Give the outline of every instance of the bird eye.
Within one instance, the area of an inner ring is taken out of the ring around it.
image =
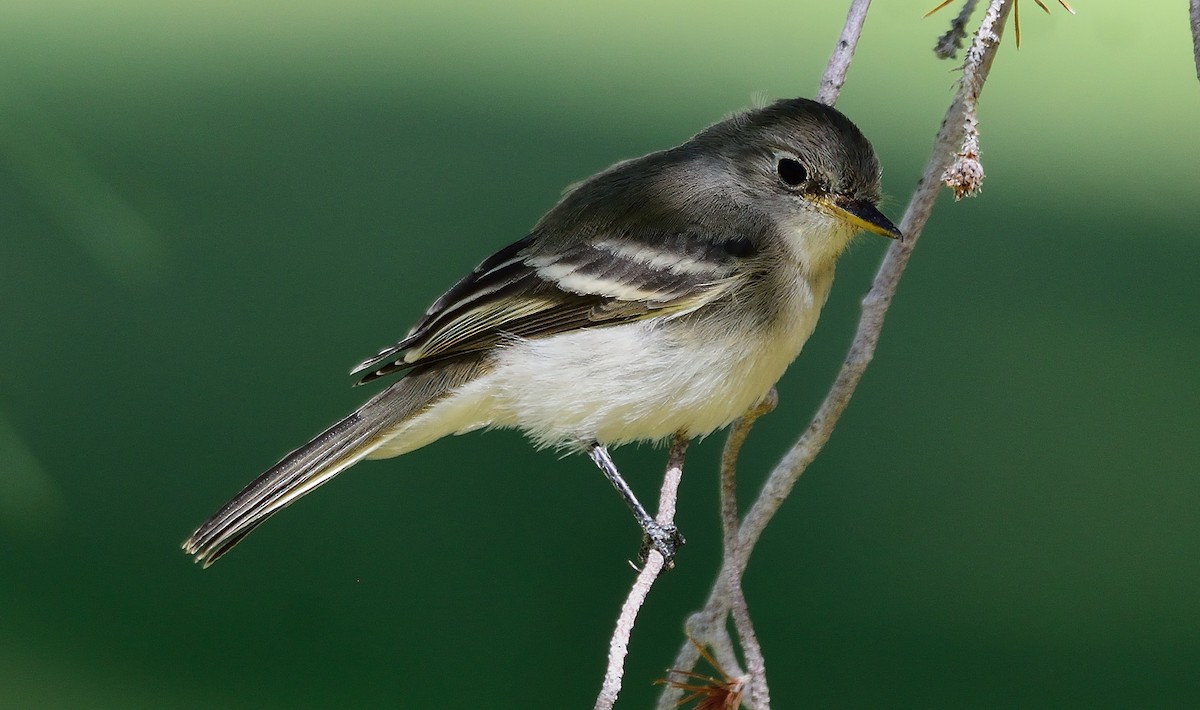
[[[788,187],[797,187],[804,183],[808,177],[808,173],[804,166],[794,159],[788,158],[780,158],[776,167],[777,173],[781,181]]]

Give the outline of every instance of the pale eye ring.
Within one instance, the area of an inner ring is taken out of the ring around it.
[[[808,179],[808,171],[801,163],[793,158],[787,157],[782,157],[777,160],[776,167],[776,172],[781,182],[790,189],[800,188]]]

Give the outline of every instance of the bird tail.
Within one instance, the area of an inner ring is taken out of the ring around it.
[[[444,365],[436,369],[411,373],[283,459],[253,481],[196,529],[182,545],[183,550],[204,566],[208,567],[274,514],[326,482],[389,442],[407,421],[426,410],[478,372],[478,364],[465,363]]]

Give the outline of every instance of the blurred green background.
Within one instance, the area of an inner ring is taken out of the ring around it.
[[[842,24],[845,2],[176,2],[6,0],[0,15],[0,708],[591,707],[639,537],[627,513],[589,461],[534,452],[515,432],[478,433],[439,442],[401,459],[364,464],[280,516],[206,573],[177,550],[180,539],[247,481],[370,394],[348,388],[347,367],[400,335],[436,294],[492,250],[520,237],[568,184],[621,159],[671,145],[758,97],[811,95]],[[1164,707],[1200,704],[1200,378],[1196,283],[1200,101],[1184,4],[1076,0],[1077,16],[1025,6],[1022,49],[1007,38],[981,105],[986,188],[980,198],[956,204],[943,194],[891,311],[876,361],[829,445],[764,536],[745,581],[778,707]],[[956,9],[922,21],[931,1],[877,3],[839,105],[877,145],[895,219],[915,184],[958,74],[929,51]],[[622,707],[647,707],[681,639],[681,621],[705,597],[717,560],[715,464],[721,436],[693,447],[678,520],[690,543],[653,593],[634,635]],[[781,384],[782,407],[758,425],[743,463],[745,500],[804,425],[838,367],[885,240],[864,237],[846,257],[818,332]],[[617,462],[649,499],[661,475],[662,450],[619,449]]]

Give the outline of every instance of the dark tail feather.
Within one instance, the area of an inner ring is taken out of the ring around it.
[[[422,411],[478,372],[478,367],[471,364],[458,364],[420,373],[413,373],[370,400],[360,408],[284,458],[252,482],[197,528],[183,544],[183,549],[205,567],[212,564],[272,515],[356,463],[387,441],[397,426]]]
[[[206,568],[266,519],[306,493],[327,481],[369,453],[372,438],[377,439],[381,422],[372,425],[363,421],[358,411],[331,427],[307,444],[290,454],[247,486],[198,528],[182,547]]]

